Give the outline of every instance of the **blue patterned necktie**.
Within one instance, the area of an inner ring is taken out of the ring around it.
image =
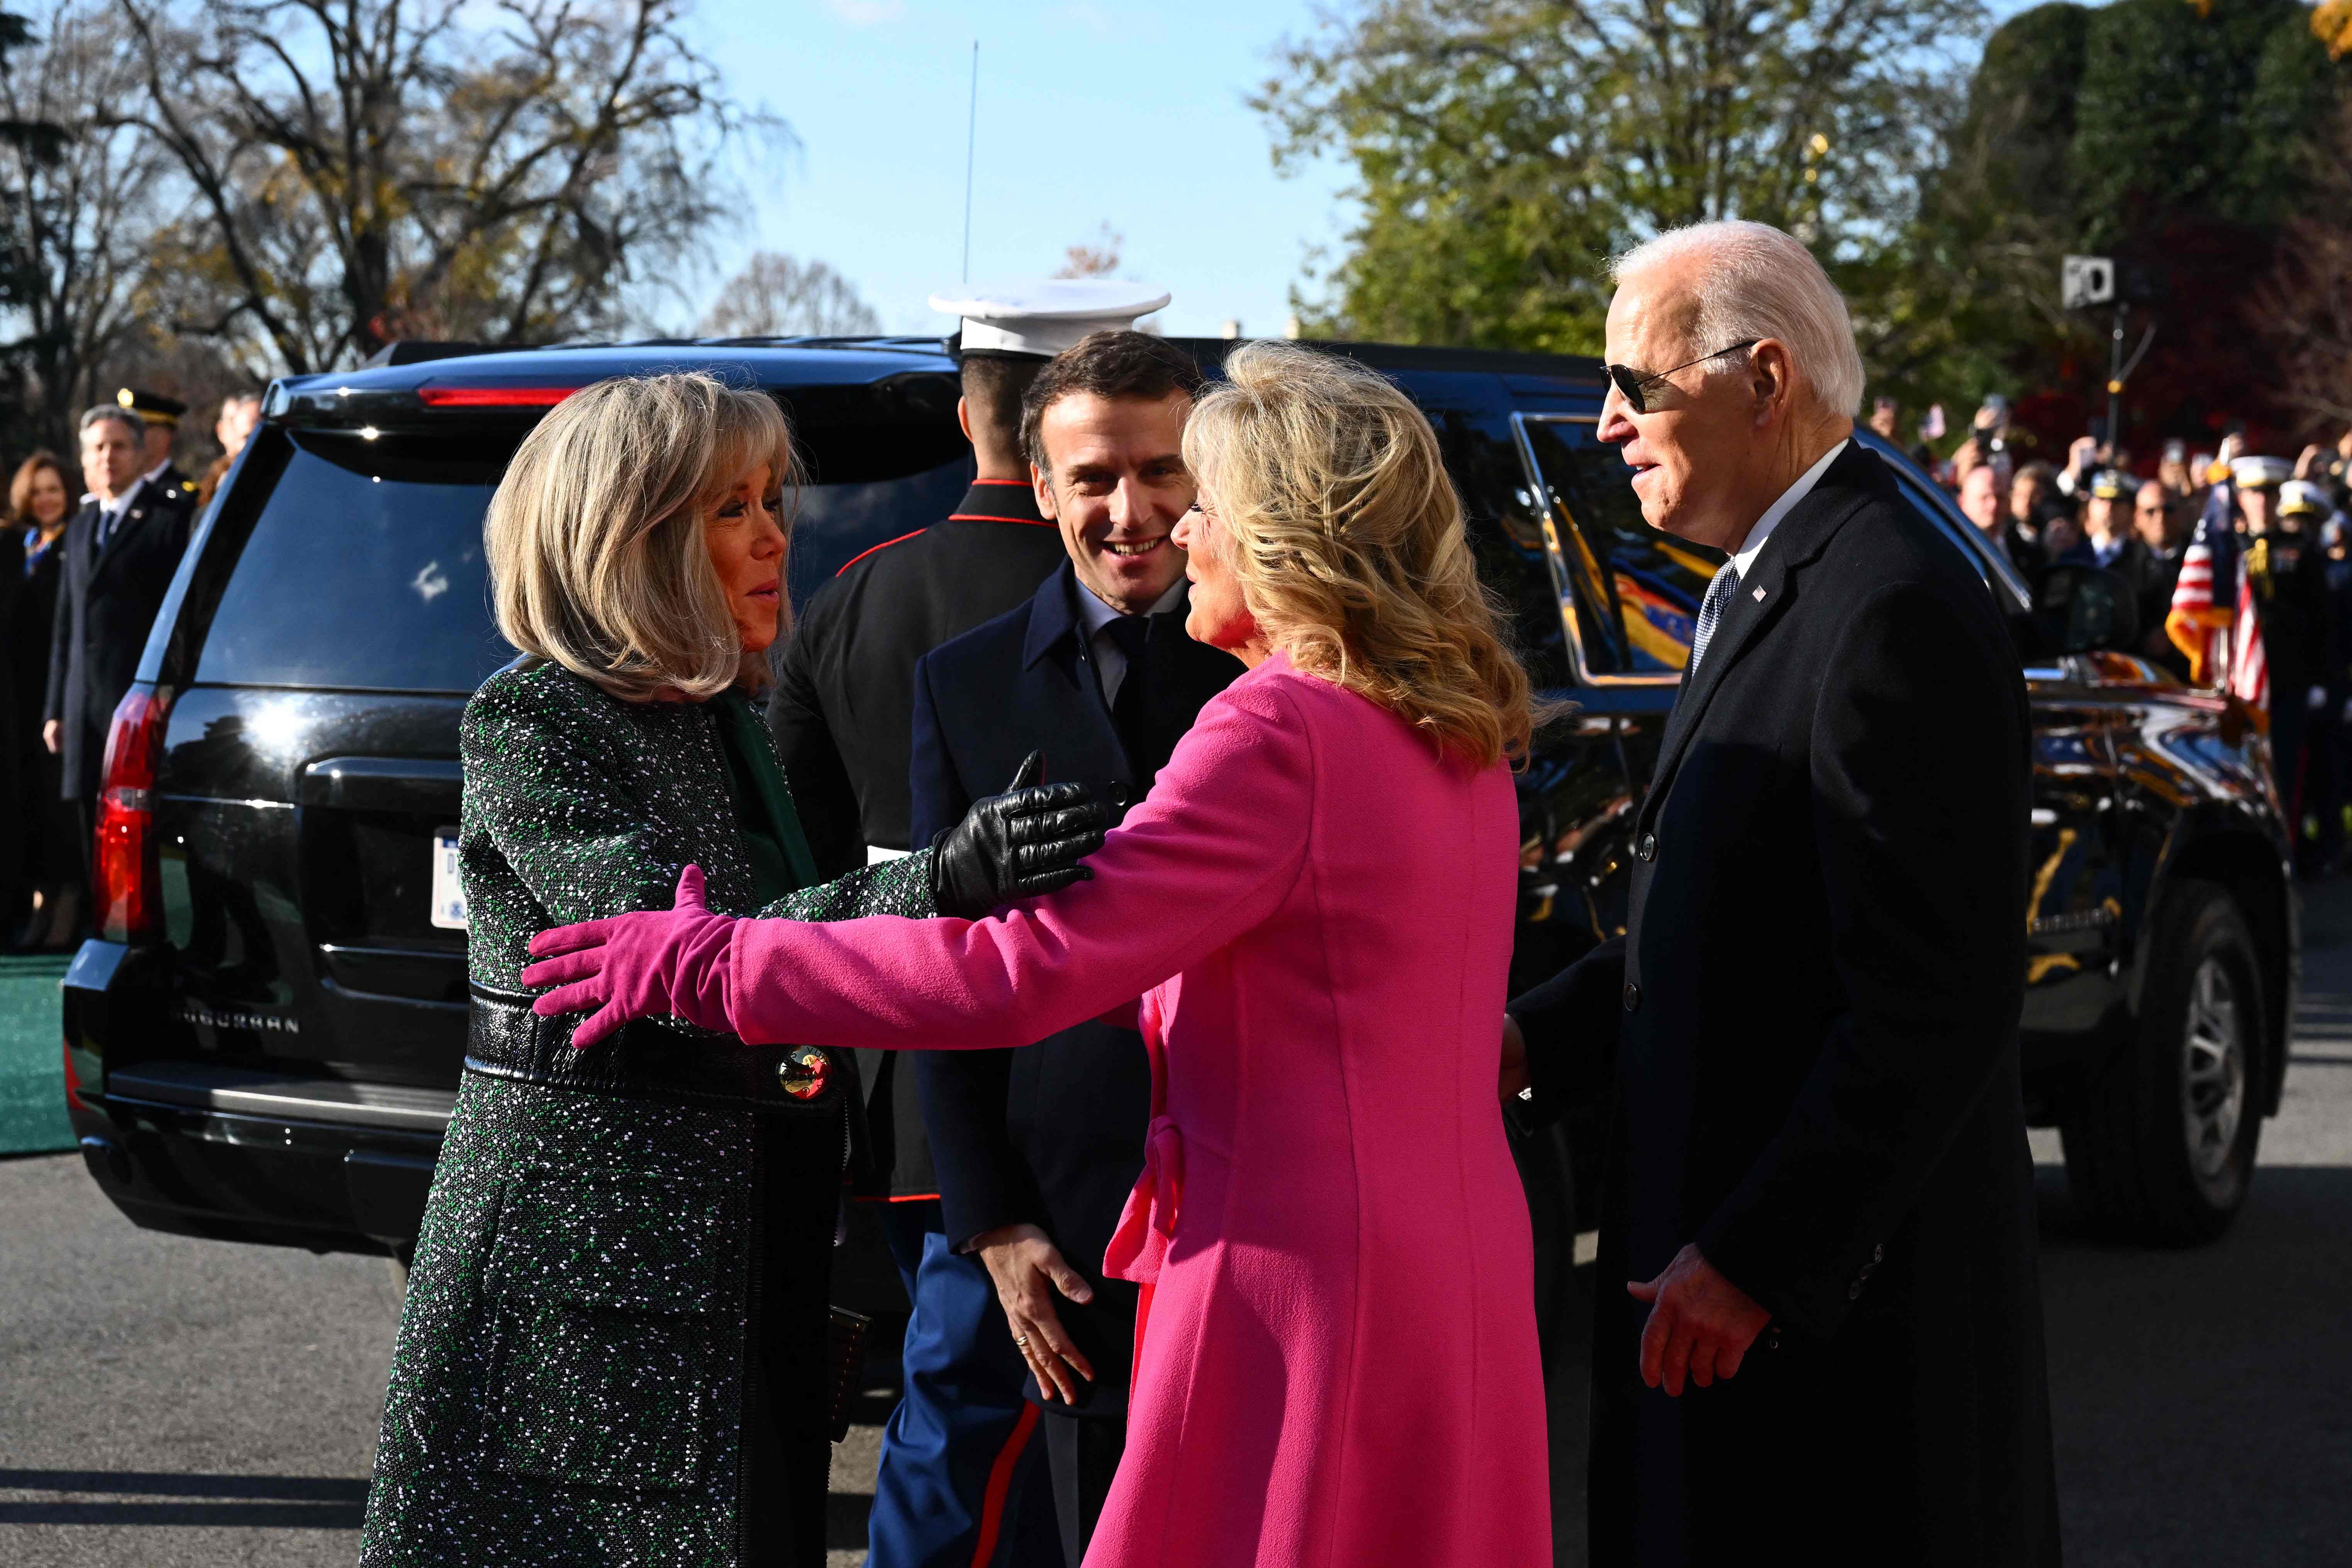
[[[1741,584],[1737,566],[1727,560],[1713,579],[1703,601],[1697,619],[1687,668],[1690,675],[1695,676],[1719,620]]]

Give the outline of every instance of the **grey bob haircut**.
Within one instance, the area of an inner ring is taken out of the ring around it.
[[[488,507],[484,542],[498,628],[518,650],[561,665],[625,700],[645,700],[669,691],[702,700],[740,683],[757,686],[766,668],[761,658],[746,654],[704,539],[707,516],[763,463],[772,482],[790,489],[796,480],[787,422],[776,402],[762,391],[730,386],[706,373],[677,373],[599,381],[565,398],[525,437]]]

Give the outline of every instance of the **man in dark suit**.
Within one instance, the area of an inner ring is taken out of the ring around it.
[[[1801,244],[1759,224],[1709,224],[1664,236],[1623,259],[1606,329],[1612,382],[1598,435],[1620,445],[1651,525],[1730,556],[1704,598],[1685,678],[1637,822],[1627,931],[1511,1005],[1505,1087],[1518,1042],[1539,1097],[1592,1085],[1612,1038],[1617,1064],[1593,1348],[1592,1558],[1644,1566],[1799,1558],[1818,1564],[2054,1565],[2059,1548],[2018,1030],[2023,987],[2030,729],[2021,673],[1996,605],[1962,555],[1905,504],[1885,467],[1850,438],[1863,379],[1842,300]]]
[[[963,319],[955,347],[962,385],[958,416],[975,454],[976,478],[952,516],[857,556],[809,600],[789,641],[771,655],[776,678],[767,718],[806,821],[850,826],[851,832],[810,837],[819,871],[827,877],[929,844],[909,837],[908,792],[912,680],[916,661],[940,643],[1025,603],[1065,558],[1054,522],[1037,510],[1018,434],[1023,395],[1050,358],[1099,326],[1126,326],[1169,297],[1134,283],[1059,279],[930,300]],[[1050,1522],[1010,1508],[1017,1494],[992,1478],[1019,1476],[1034,1419],[1021,1394],[1021,1363],[1004,1345],[989,1279],[977,1261],[945,1247],[936,1180],[905,1053],[857,1051],[867,1134],[858,1197],[877,1221],[914,1308],[903,1346],[904,1396],[887,1425],[868,1529],[871,1568],[971,1563],[983,1541],[1016,1558],[1052,1551]]]
[[[991,772],[1041,751],[1053,779],[1087,781],[1114,804],[1139,801],[1202,705],[1242,672],[1236,658],[1186,637],[1185,558],[1170,533],[1194,497],[1180,448],[1184,421],[1202,377],[1188,355],[1147,333],[1097,332],[1054,360],[1024,399],[1024,432],[1039,510],[1055,519],[1068,559],[1024,605],[931,651],[916,666],[910,788],[914,842],[959,821]],[[1151,1089],[1147,1053],[1134,1031],[1088,1022],[1016,1051],[919,1053],[920,1101],[940,1183],[947,1245],[982,1259],[1031,1375],[1026,1394],[1042,1407],[1056,1516],[1069,1568],[1077,1568],[1122,1451],[1137,1289],[1100,1275],[1101,1259],[1142,1162]]]
[[[43,739],[48,749],[63,758],[62,794],[82,810],[84,855],[94,823],[107,730],[115,707],[131,683],[151,628],[188,540],[193,508],[178,488],[147,484],[142,478],[142,429],[137,417],[120,406],[100,406],[83,416],[80,434],[84,477],[94,493],[64,533],[64,579],[54,613]]]

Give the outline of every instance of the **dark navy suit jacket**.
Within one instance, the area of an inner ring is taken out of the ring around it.
[[[1089,1021],[1019,1050],[916,1053],[922,1110],[951,1245],[1007,1224],[1038,1224],[1097,1292],[1090,1307],[1055,1302],[1066,1325],[1097,1372],[1082,1393],[1078,1414],[1123,1416],[1131,1356],[1135,1288],[1101,1276],[1102,1255],[1141,1164],[1151,1088],[1147,1055],[1136,1033]],[[1044,752],[1045,780],[1089,783],[1120,811],[1148,792],[1116,733],[1077,607],[1076,574],[1066,562],[1025,605],[932,650],[916,665],[910,772],[911,843],[921,844],[961,818],[973,800],[1003,790],[1030,751]],[[1190,727],[1201,707],[1243,671],[1238,659],[1183,636],[1181,609],[1151,617],[1150,719],[1163,750]]]

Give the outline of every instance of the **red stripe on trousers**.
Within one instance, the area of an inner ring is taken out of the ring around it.
[[[994,1555],[1003,1521],[1004,1509],[1014,1469],[1041,1415],[1039,1406],[1025,1402],[1013,1430],[993,1463],[984,1495],[982,1516],[972,1563],[974,1568],[986,1568]]]

